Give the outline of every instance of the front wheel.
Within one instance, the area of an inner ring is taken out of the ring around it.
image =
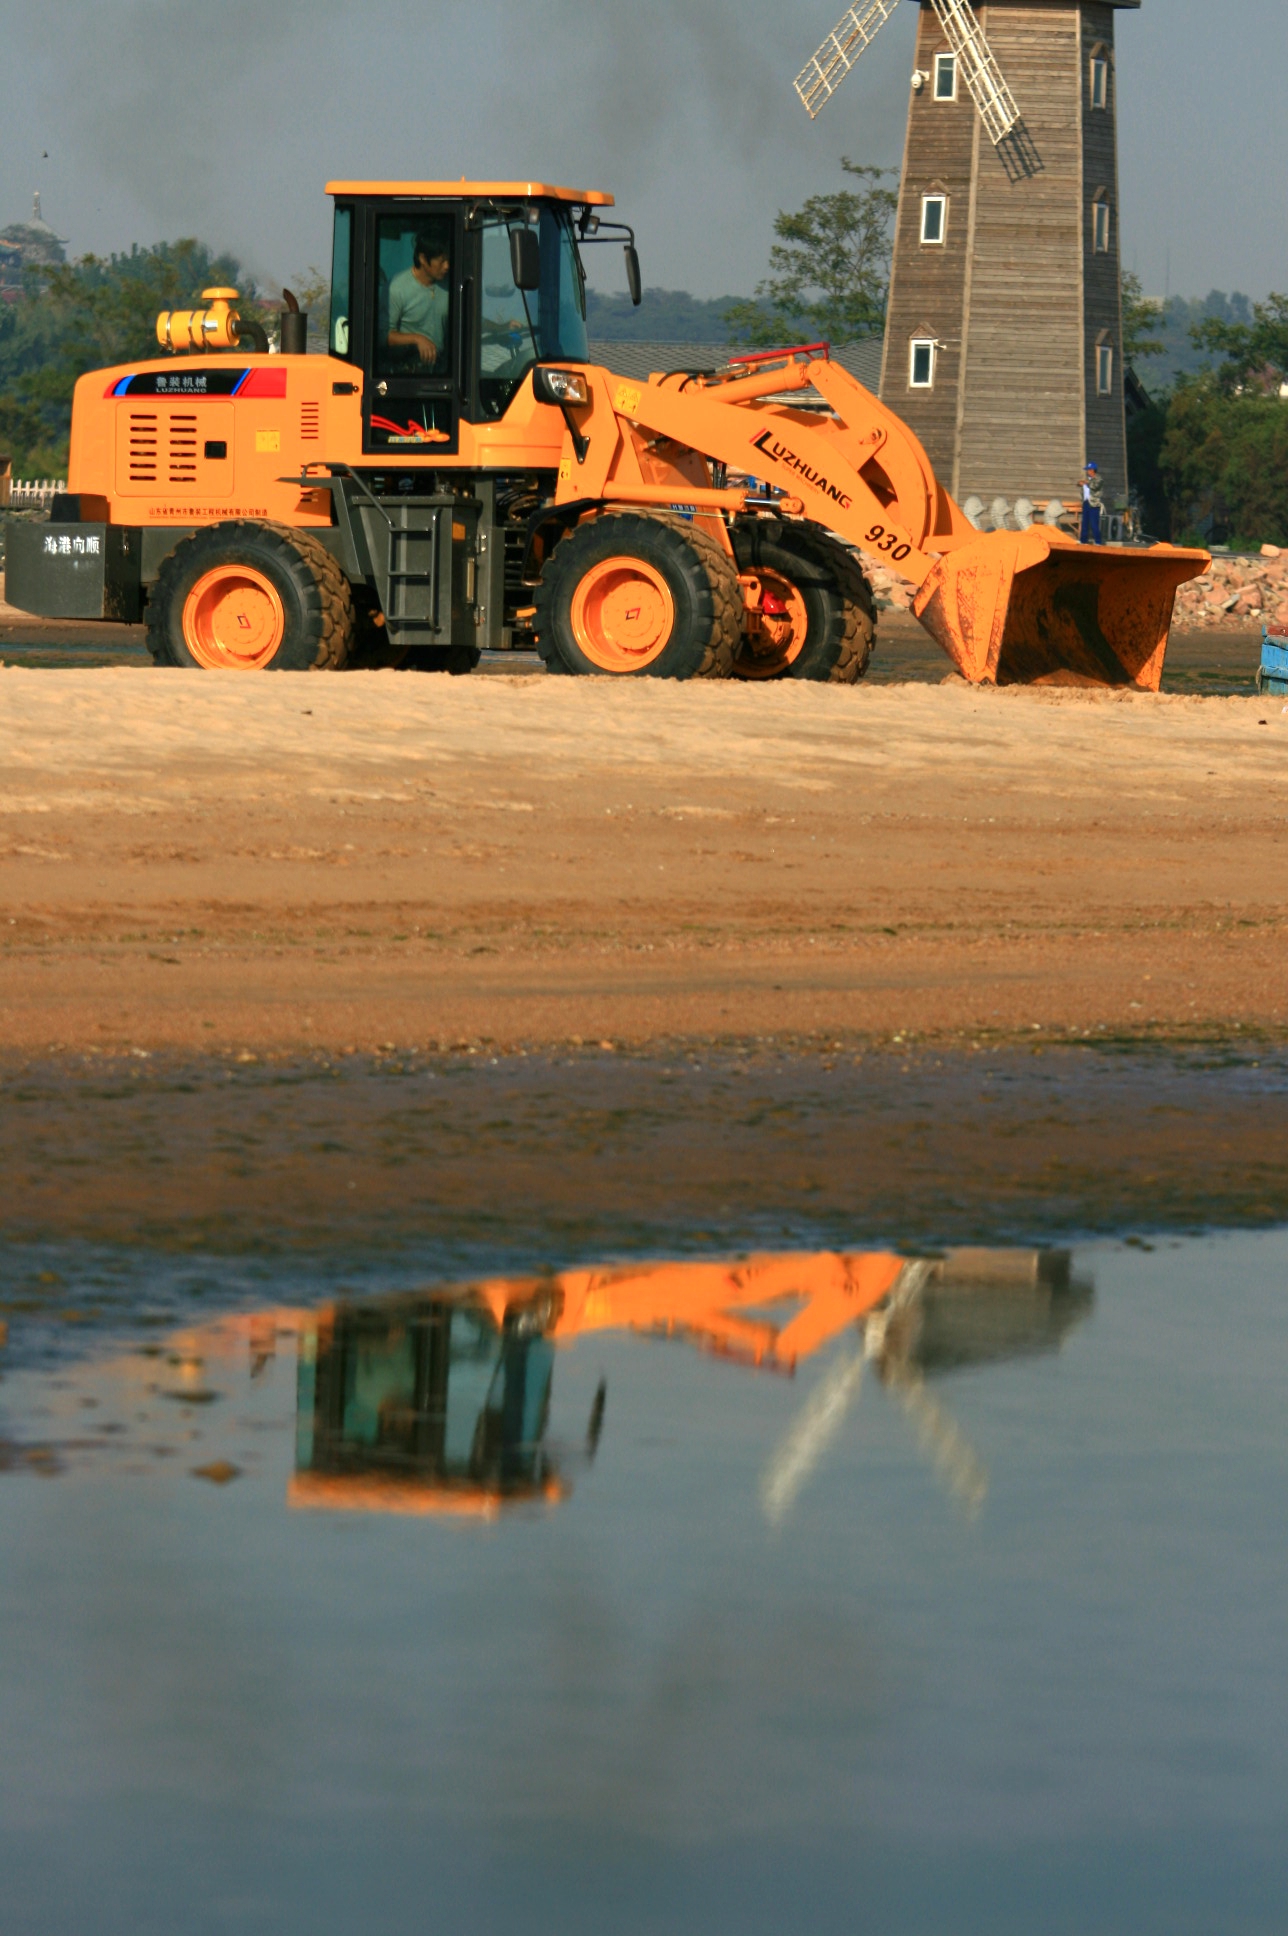
[[[209,527],[180,543],[163,564],[147,608],[148,646],[158,665],[234,671],[337,669],[349,662],[354,644],[355,616],[351,586],[334,558],[312,534],[284,526],[241,521]]]
[[[746,518],[735,521],[732,536],[744,601],[742,639],[733,667],[735,676],[750,679],[792,678],[837,683],[857,683],[868,667],[875,640],[875,606],[868,582],[853,554],[825,532],[773,518]]]
[[[604,515],[578,527],[561,540],[545,566],[536,598],[537,647],[550,670],[589,675],[644,676],[679,679],[728,676],[736,644],[740,602],[733,563],[715,541],[680,518],[625,513]]]

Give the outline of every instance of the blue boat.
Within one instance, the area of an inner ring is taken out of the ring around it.
[[[1263,692],[1288,696],[1288,626],[1276,625],[1263,627],[1262,657],[1257,676],[1257,690]]]

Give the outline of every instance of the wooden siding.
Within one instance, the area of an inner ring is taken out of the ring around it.
[[[986,34],[1021,108],[1041,167],[1014,180],[987,139],[981,143],[976,230],[959,455],[960,485],[982,497],[1029,495],[1035,502],[1075,495],[1084,458],[1081,166],[1080,25],[1078,6],[1001,2],[981,14]]]
[[[1125,501],[1127,485],[1121,313],[1120,247],[1116,126],[1116,74],[1114,60],[1114,12],[1107,4],[1083,5],[1082,58],[1084,239],[1084,353],[1086,377],[1086,452],[1100,467],[1107,504]],[[1091,107],[1091,51],[1099,44],[1109,52],[1108,104],[1102,111]],[[1092,204],[1098,190],[1105,189],[1110,209],[1109,251],[1097,254],[1094,248]],[[1096,347],[1105,334],[1114,349],[1113,386],[1109,397],[1097,395]]]
[[[923,440],[941,478],[959,496],[1073,498],[1088,454],[1100,464],[1109,498],[1125,495],[1116,149],[1116,82],[1112,62],[1114,0],[991,0],[979,9],[986,32],[1017,99],[1041,167],[1016,179],[988,140],[963,85],[955,104],[935,103],[930,84],[911,100],[893,264],[881,395]],[[940,340],[934,391],[912,391],[908,379],[909,343],[925,329]],[[949,195],[948,241],[943,248],[920,244],[921,196],[939,187]],[[929,0],[921,0],[915,64],[928,75],[945,43]],[[1099,41],[1112,53],[1108,109],[1090,109],[1090,49]],[[1093,252],[1091,199],[1103,186],[1113,209],[1109,253]],[[1096,397],[1095,349],[1104,330],[1116,349],[1113,395]]]
[[[929,1],[922,0],[914,65],[930,77],[920,93],[911,94],[895,239],[881,395],[922,441],[941,480],[952,487],[975,134],[979,116],[961,78],[955,103],[933,100],[934,55],[951,50]],[[909,382],[910,340],[925,330],[940,340],[933,391],[913,390]],[[946,238],[942,245],[922,245],[920,238],[922,197],[929,192],[944,192],[948,199]]]

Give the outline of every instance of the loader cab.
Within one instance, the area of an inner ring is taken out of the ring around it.
[[[611,196],[530,184],[330,184],[335,201],[330,351],[362,370],[364,451],[436,463],[460,452],[460,423],[489,424],[504,418],[535,362],[548,358],[575,362],[588,360],[585,283],[577,239],[588,210],[611,203]]]
[[[321,1313],[301,1337],[297,1413],[295,1493],[299,1501],[390,1510],[489,1512],[498,1506],[564,1496],[555,1461],[545,1443],[554,1359],[549,1310],[538,1300],[498,1315],[469,1296],[427,1295],[345,1303]]]

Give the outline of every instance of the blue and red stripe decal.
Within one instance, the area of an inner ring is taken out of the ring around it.
[[[284,399],[287,394],[287,369],[258,365],[239,370],[223,368],[210,369],[185,365],[174,370],[134,372],[110,383],[104,395],[110,399],[137,396],[190,400],[212,397],[232,397],[246,399]]]

